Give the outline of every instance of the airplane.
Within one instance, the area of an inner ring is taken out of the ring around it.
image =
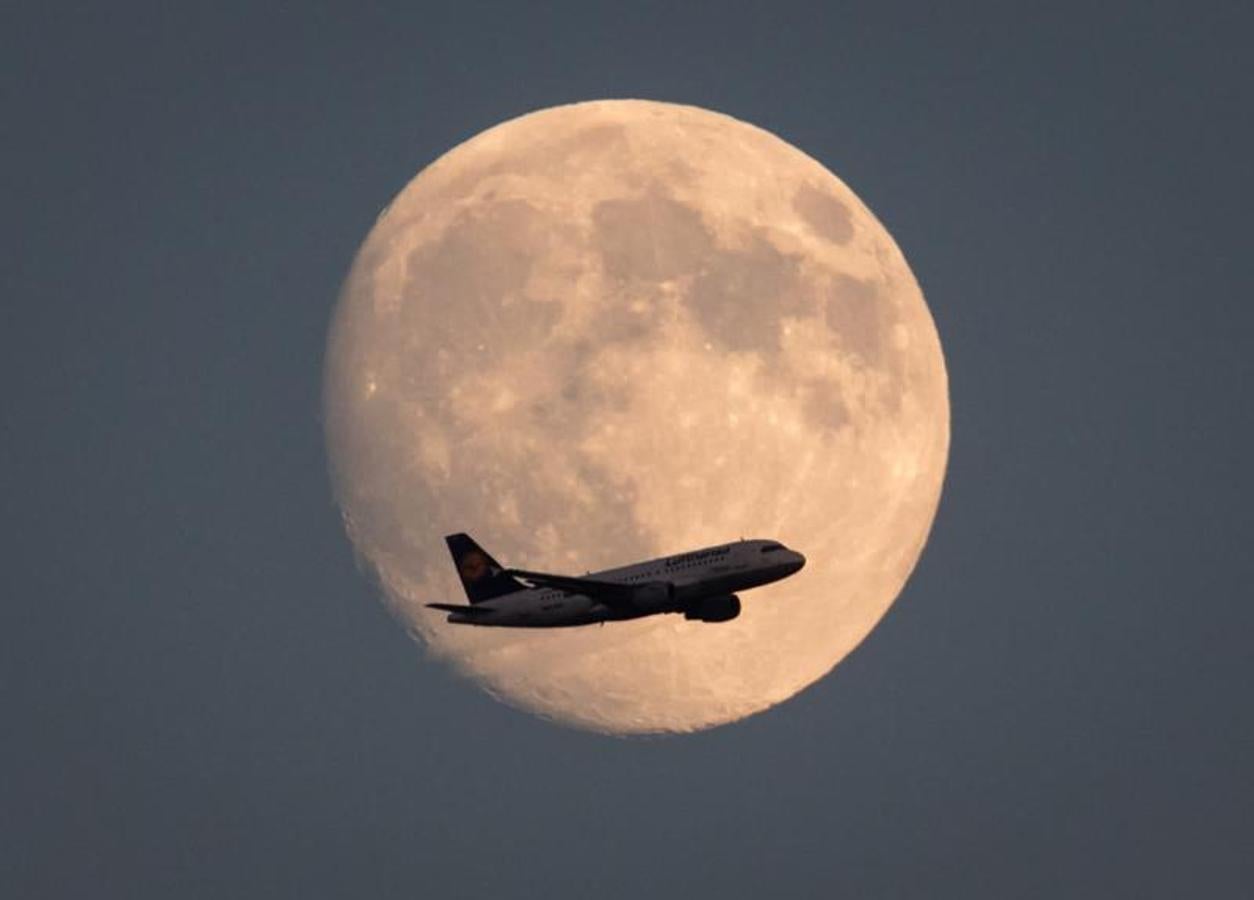
[[[705,548],[581,576],[568,576],[503,567],[465,532],[446,536],[446,542],[470,605],[430,603],[426,606],[449,613],[448,623],[482,626],[537,628],[569,627],[625,620],[663,613],[682,613],[685,619],[712,623],[729,621],[740,615],[741,603],[735,592],[775,582],[796,573],[804,566],[806,557],[776,541],[755,539]]]

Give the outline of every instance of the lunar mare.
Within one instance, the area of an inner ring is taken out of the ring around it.
[[[381,215],[354,261],[332,321],[325,375],[326,429],[336,493],[351,540],[395,614],[431,649],[506,702],[573,726],[614,733],[690,731],[732,721],[783,701],[823,676],[866,636],[900,592],[925,543],[939,499],[950,439],[947,381],[939,339],[920,289],[892,238],[848,187],[814,160],[764,130],[704,109],[644,101],[604,101],[543,110],[499,125],[458,146],[419,174]],[[740,619],[715,625],[670,616],[550,632],[454,627],[424,602],[465,602],[441,536],[467,530],[507,565],[575,574],[746,537],[777,538],[807,555],[808,567],[786,582],[748,592]]]

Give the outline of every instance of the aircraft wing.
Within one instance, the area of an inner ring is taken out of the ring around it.
[[[637,589],[633,585],[581,577],[567,576],[513,569],[507,569],[505,574],[518,578],[535,586],[554,589],[569,594],[586,596],[615,608],[630,608]]]

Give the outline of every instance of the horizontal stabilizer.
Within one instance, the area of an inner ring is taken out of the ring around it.
[[[493,610],[489,608],[478,606],[435,603],[427,603],[427,607],[451,613],[456,613],[474,616],[487,614],[492,612]]]

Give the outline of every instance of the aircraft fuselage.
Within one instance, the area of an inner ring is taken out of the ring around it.
[[[493,570],[492,576],[517,576],[521,589],[476,602],[470,607],[438,606],[450,612],[448,622],[484,626],[548,628],[577,626],[630,619],[662,613],[682,613],[687,618],[711,622],[726,621],[739,614],[740,602],[735,593],[771,583],[792,575],[804,567],[805,557],[775,541],[747,540],[702,549],[597,572],[580,577],[555,576],[504,569]],[[582,582],[590,586],[585,593],[580,587]],[[465,584],[465,567],[459,564]]]

